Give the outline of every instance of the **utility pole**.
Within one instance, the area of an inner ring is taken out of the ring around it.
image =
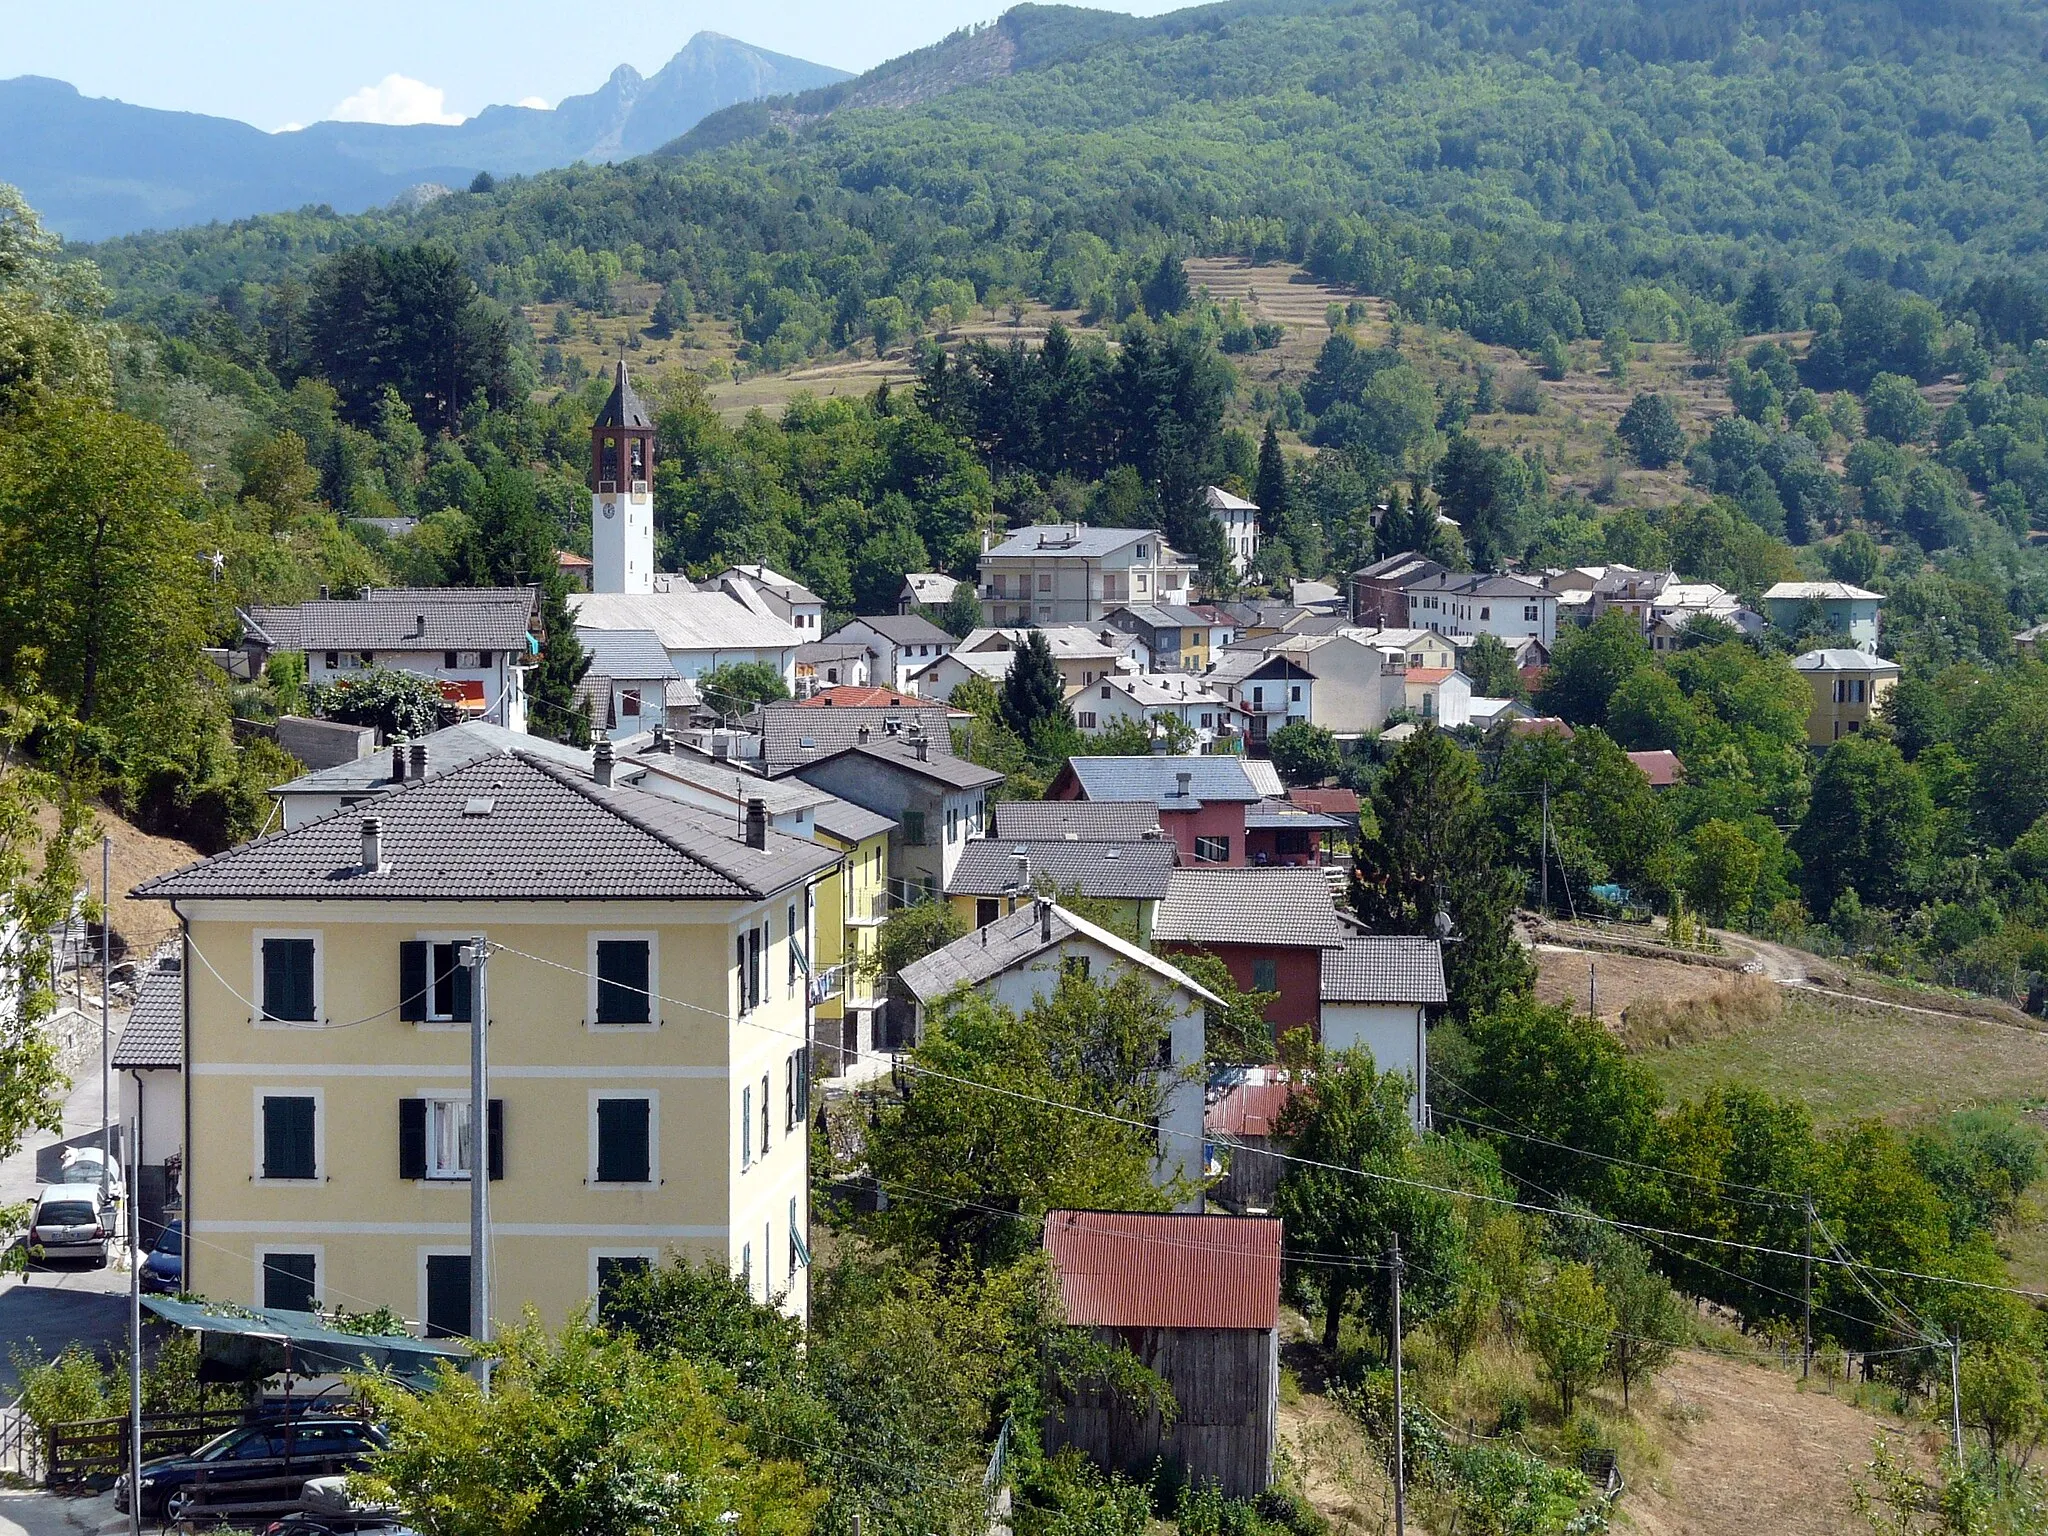
[[[1394,1388],[1394,1500],[1395,1536],[1405,1536],[1405,1435],[1402,1342],[1402,1286],[1404,1266],[1397,1233],[1392,1240],[1391,1263],[1391,1327]]]
[[[111,904],[110,899],[110,836],[103,833],[101,978],[102,986],[101,1012],[102,1032],[102,1113],[100,1202],[103,1209],[107,1203],[112,1169],[110,1098],[110,1024],[109,1009]]]
[[[1588,1016],[1597,1020],[1599,1016],[1597,1004],[1597,980],[1596,963],[1589,955],[1588,962],[1588,991],[1589,999]]]
[[[1804,1226],[1802,1292],[1802,1380],[1809,1376],[1813,1355],[1812,1318],[1812,1232],[1814,1213],[1811,1198],[1807,1196],[1804,1201]]]
[[[139,1208],[136,1197],[139,1179],[140,1119],[139,1114],[129,1127],[128,1224],[130,1271],[129,1294],[129,1383],[128,1448],[130,1536],[141,1536],[142,1527],[139,1473],[142,1456],[142,1347],[139,1275],[142,1258],[139,1239]]]
[[[1951,1422],[1954,1453],[1959,1474],[1965,1466],[1963,1431],[1960,1404],[1959,1373],[1960,1337],[1959,1333],[1947,1340],[1951,1383]]]
[[[489,1228],[489,1095],[487,1041],[487,940],[480,934],[467,941],[464,961],[472,972],[471,994],[470,1207],[470,1307],[472,1336],[480,1343],[490,1339],[491,1296],[489,1278],[490,1237]],[[479,1379],[488,1392],[489,1370],[487,1362],[478,1360]]]
[[[1549,821],[1549,784],[1546,776],[1542,788],[1542,825],[1540,858],[1541,872],[1541,908],[1546,918],[1550,915],[1548,847]]]

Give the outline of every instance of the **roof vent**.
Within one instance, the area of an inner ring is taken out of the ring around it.
[[[767,813],[764,798],[750,797],[746,804],[745,838],[748,847],[756,849],[766,849]]]
[[[414,615],[414,636],[424,636],[426,632],[426,617],[422,612]]]
[[[913,739],[913,747],[916,760],[923,762],[929,761],[930,749],[929,739],[920,735]]]
[[[393,783],[403,783],[406,779],[406,758],[407,744],[402,737],[393,742],[391,749],[391,758],[389,780]]]
[[[329,600],[331,596],[331,591],[330,587],[326,585],[319,586],[319,598],[322,600]]]
[[[601,739],[596,745],[593,752],[593,776],[598,786],[610,788],[613,784],[615,768],[615,756],[612,742],[608,739]]]
[[[408,776],[416,781],[426,778],[428,766],[428,750],[425,742],[413,742],[408,747],[409,761]]]
[[[1183,799],[1191,798],[1192,772],[1183,770],[1176,773],[1177,789],[1177,797]]]
[[[1019,848],[1012,853],[1013,867],[1012,888],[1020,891],[1030,889],[1030,859],[1023,849]]]
[[[381,866],[381,819],[373,816],[364,818],[361,823],[360,866],[366,872],[377,872]]]
[[[495,811],[495,800],[490,797],[472,797],[466,800],[463,812],[464,817],[487,817]]]
[[[730,738],[723,734],[714,733],[711,743],[712,756],[715,761],[721,761],[726,760],[730,757],[732,745]]]

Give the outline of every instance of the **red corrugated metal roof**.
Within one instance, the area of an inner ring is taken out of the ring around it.
[[[1067,1321],[1082,1326],[1265,1330],[1276,1327],[1281,1267],[1281,1222],[1275,1218],[1069,1211],[1053,1211],[1046,1217],[1046,1240]]]
[[[1210,1136],[1261,1137],[1273,1135],[1273,1127],[1293,1092],[1293,1085],[1284,1081],[1258,1084],[1242,1084],[1232,1088],[1205,1110],[1205,1134]]]
[[[1298,787],[1287,790],[1287,799],[1293,803],[1323,814],[1355,816],[1360,813],[1361,803],[1355,790],[1343,788],[1321,788]]]
[[[1669,749],[1627,752],[1630,761],[1644,773],[1653,787],[1666,788],[1675,784],[1684,776],[1684,767],[1679,758]]]

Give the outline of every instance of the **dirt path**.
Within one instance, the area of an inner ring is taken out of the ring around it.
[[[1886,1426],[1882,1420],[1821,1392],[1801,1392],[1794,1377],[1704,1353],[1681,1355],[1659,1379],[1671,1432],[1666,1468],[1645,1485],[1632,1486],[1621,1503],[1627,1525],[1652,1536],[1842,1536],[1858,1529],[1848,1503],[1854,1475],[1869,1460],[1873,1435]]]

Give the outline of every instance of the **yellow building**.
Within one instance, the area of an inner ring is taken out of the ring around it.
[[[1823,748],[1844,737],[1860,731],[1876,716],[1882,701],[1899,680],[1901,670],[1897,663],[1857,649],[1833,648],[1805,652],[1792,661],[1792,667],[1806,679],[1812,694],[1807,723],[1809,745]]]
[[[534,757],[502,752],[386,791],[369,817],[348,809],[146,883],[136,894],[170,901],[182,929],[186,983],[185,1286],[215,1299],[274,1306],[391,1307],[432,1334],[469,1332],[469,1060],[474,986],[454,942],[481,933],[489,948],[483,979],[491,1071],[487,1145],[491,1178],[493,1314],[505,1320],[530,1303],[552,1324],[588,1303],[608,1277],[672,1251],[717,1260],[800,1317],[808,1308],[808,958],[817,884],[838,865],[837,851],[769,829],[761,804],[736,820],[614,783],[608,761],[584,773]]]
[[[886,985],[867,963],[877,948],[880,927],[888,913],[888,843],[895,821],[845,801],[835,800],[814,811],[815,838],[824,846],[839,852],[842,860],[818,885],[816,975],[820,982],[813,1030],[819,1074],[838,1078],[885,1071],[888,1058],[881,1052],[877,1026],[886,997]]]

